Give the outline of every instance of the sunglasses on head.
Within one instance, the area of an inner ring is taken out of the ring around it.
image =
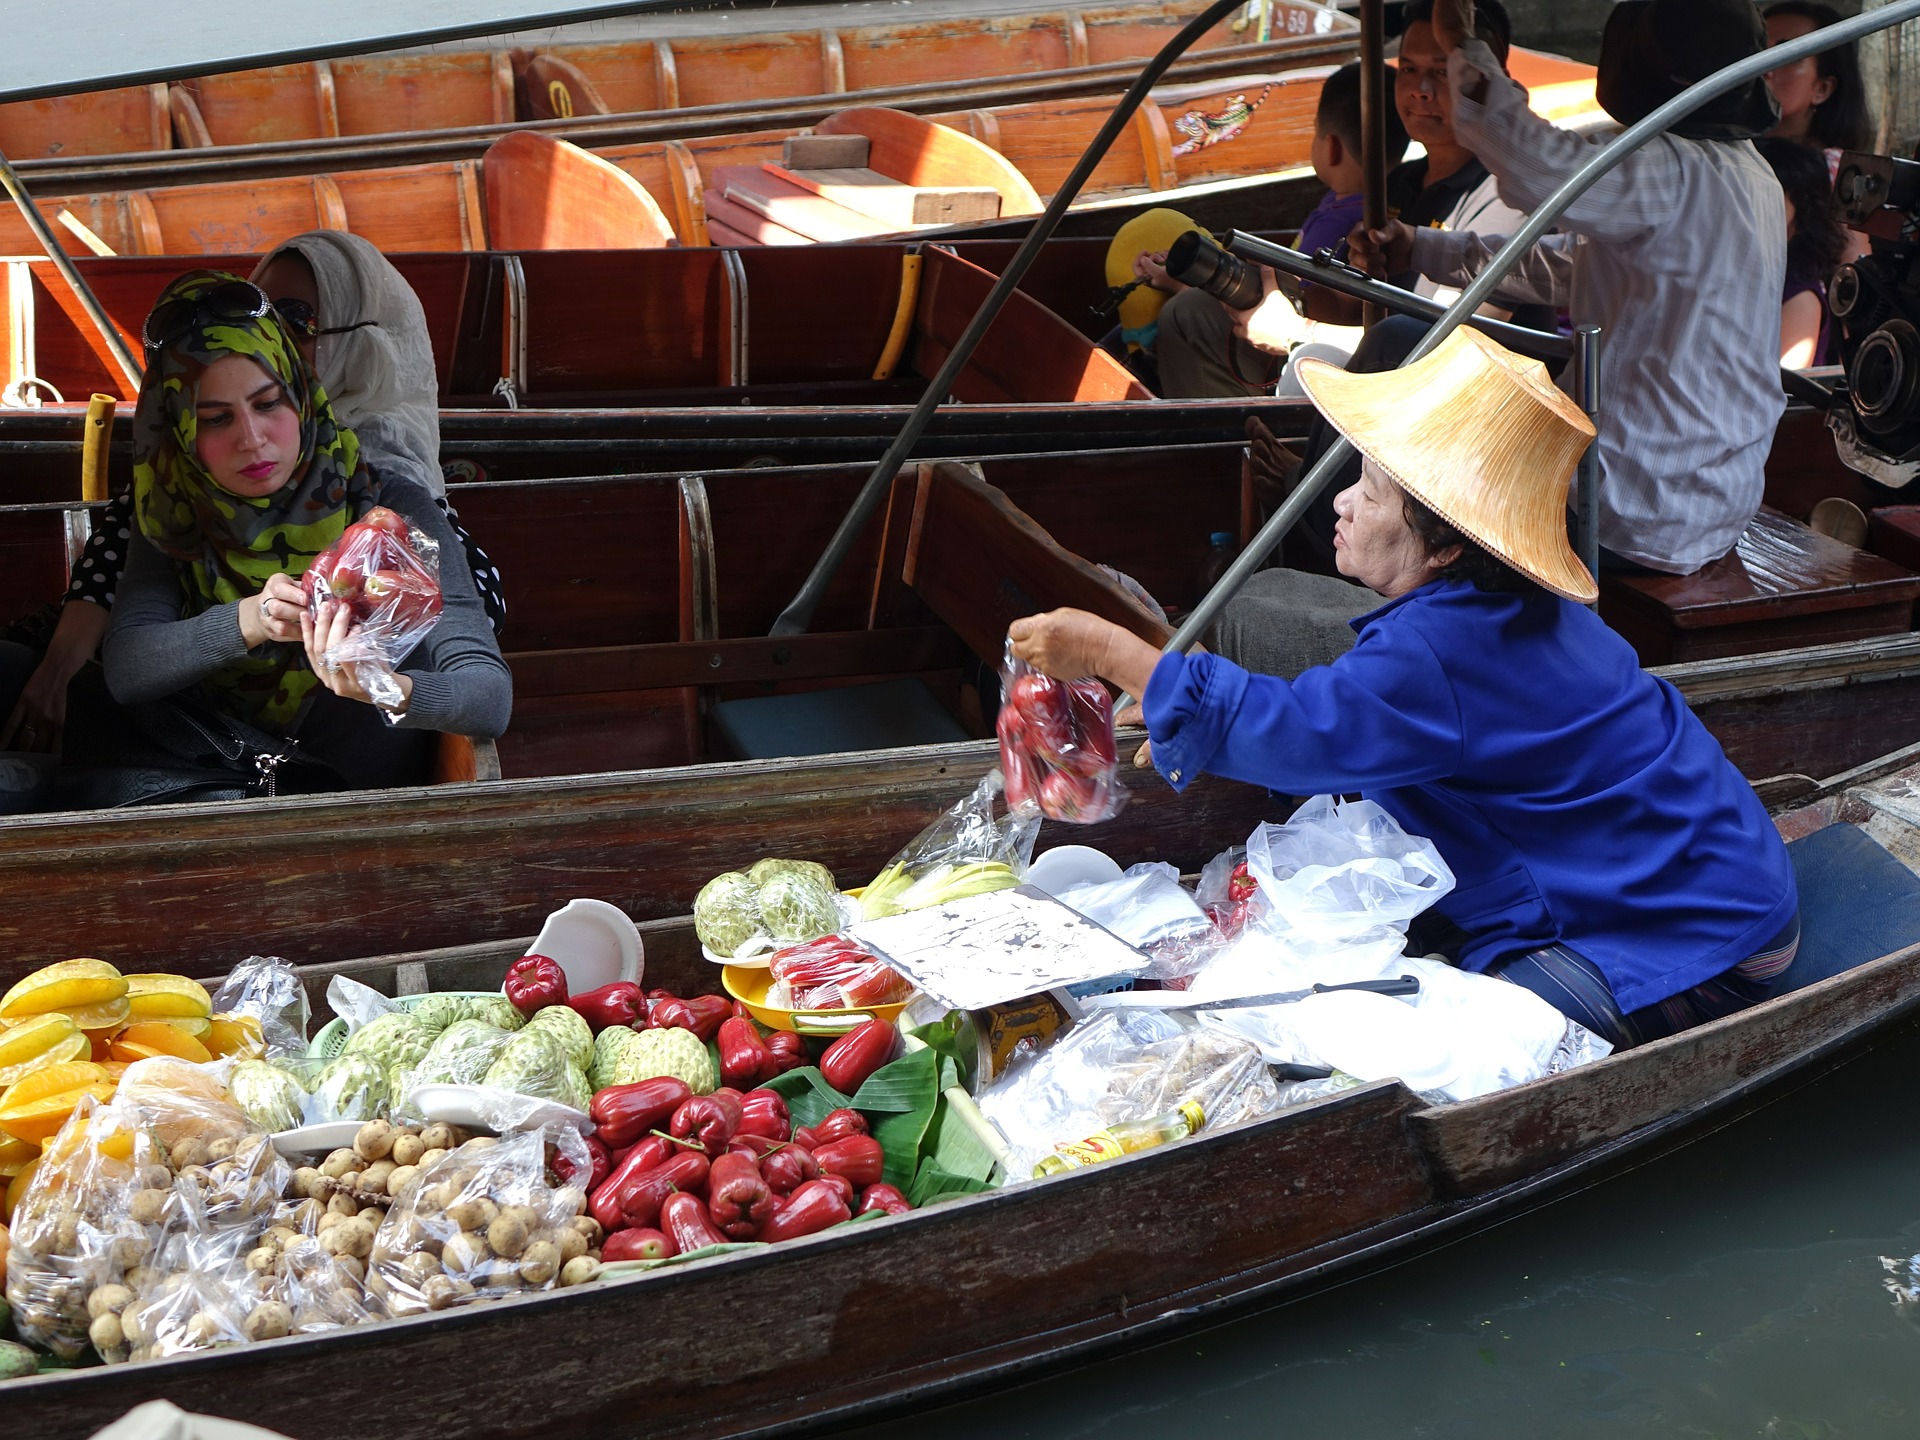
[[[261,319],[272,309],[295,336],[306,341],[377,325],[372,319],[345,326],[321,328],[315,308],[305,301],[288,297],[272,302],[259,287],[247,281],[230,279],[194,296],[176,296],[154,307],[143,328],[143,344],[149,352],[174,344],[202,322],[233,323]]]

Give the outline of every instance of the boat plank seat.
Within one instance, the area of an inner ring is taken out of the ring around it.
[[[866,167],[807,169],[766,166],[766,172],[820,198],[873,219],[893,229],[974,222],[998,218],[1001,198],[998,191],[988,186],[937,186],[911,185]]]
[[[813,127],[817,135],[864,135],[870,142],[869,168],[884,176],[915,187],[990,187],[1000,195],[1002,216],[1036,213],[1043,208],[1041,198],[1022,169],[997,149],[956,128],[925,117],[882,107],[858,107],[837,112]]]
[[[1085,336],[1025,294],[1017,290],[981,341],[953,386],[954,397],[966,403],[1004,403],[1016,400],[1093,401],[1152,398],[1126,368],[1099,347],[1089,348]],[[929,246],[918,295],[912,365],[916,372],[931,380],[993,285],[995,277],[943,247]]]
[[[573,63],[557,55],[542,53],[533,56],[516,71],[516,96],[520,119],[534,121],[613,113],[612,109],[592,80]]]
[[[644,186],[614,164],[569,142],[541,132],[518,131],[490,145],[483,160],[488,245],[499,250],[579,249],[588,250],[664,248],[675,240],[673,226]]]
[[[1173,632],[1097,566],[1064,548],[1007,497],[967,466],[949,461],[921,465],[903,575],[908,586],[990,666],[1001,663],[1007,628],[1017,618],[1064,606],[1086,610],[1126,629],[1159,647]]]
[[[1644,665],[1733,656],[1905,632],[1910,627],[1915,599],[1920,596],[1920,577],[1874,554],[1841,544],[1763,505],[1730,554],[1691,575],[1602,573],[1601,616],[1633,644]]]
[[[902,228],[837,202],[782,175],[775,166],[716,166],[710,180],[725,202],[717,211],[724,218],[735,205],[759,220],[794,234],[800,243],[858,240],[883,235]],[[716,207],[708,205],[709,224],[715,219]]]

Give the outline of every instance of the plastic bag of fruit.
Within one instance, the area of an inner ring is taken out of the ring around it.
[[[1013,656],[1010,644],[1002,666],[1002,700],[997,725],[1008,807],[1015,815],[1039,815],[1066,823],[1093,824],[1114,817],[1126,803],[1127,793],[1119,781],[1111,695],[1100,681],[1091,677],[1065,682],[1044,675]]]
[[[348,605],[355,623],[343,641],[328,648],[323,657],[328,664],[351,666],[357,681],[377,704],[398,707],[405,699],[394,678],[394,672],[437,622],[442,609],[439,546],[433,538],[414,530],[400,514],[378,505],[346,529],[340,539],[314,559],[303,577],[303,588],[317,622],[323,602],[333,601]]]
[[[995,815],[995,803],[1004,786],[999,770],[989,771],[969,795],[954,804],[903,847],[860,893],[862,919],[871,920],[1017,885],[1029,865],[1041,822],[1038,812],[1008,812],[1003,819]]]
[[[770,1002],[792,1009],[820,1009],[859,1008],[904,1002],[912,993],[912,983],[878,956],[852,939],[836,935],[775,951],[769,965],[776,987],[785,986],[784,991],[769,991]]]
[[[586,1213],[586,1192],[555,1180],[548,1166],[548,1136],[537,1130],[500,1138],[476,1137],[422,1170],[395,1200],[371,1248],[368,1287],[396,1317],[458,1306],[483,1297],[544,1290],[590,1278],[597,1265],[580,1263],[601,1239],[599,1227]],[[562,1128],[555,1134],[561,1150],[583,1174],[591,1162],[574,1132]]]

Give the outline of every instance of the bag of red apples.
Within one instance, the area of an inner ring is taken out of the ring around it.
[[[1039,815],[1066,823],[1089,824],[1112,818],[1126,804],[1127,792],[1119,782],[1111,697],[1103,683],[1093,677],[1062,681],[1046,676],[1014,657],[1009,646],[1002,667],[1002,700],[997,723],[1007,808],[1017,816]]]
[[[376,703],[396,708],[404,699],[393,673],[437,622],[442,610],[438,542],[414,530],[400,514],[377,505],[345,530],[338,541],[314,559],[302,579],[303,589],[317,622],[322,601],[333,600],[349,606],[355,621],[345,640],[324,653],[326,663],[350,666],[357,682]]]

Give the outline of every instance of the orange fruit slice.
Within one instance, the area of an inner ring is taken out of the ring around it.
[[[206,1047],[196,1038],[169,1024],[157,1020],[128,1025],[110,1044],[110,1057],[115,1060],[129,1062],[161,1056],[168,1056],[196,1063],[207,1063],[212,1058]]]
[[[208,1033],[201,1039],[210,1053],[215,1059],[238,1055],[244,1058],[263,1058],[265,1050],[261,1026],[255,1016],[222,1014],[211,1017]]]
[[[83,1099],[89,1095],[103,1103],[113,1097],[115,1086],[110,1080],[103,1079],[30,1098],[15,1099],[16,1085],[0,1104],[0,1130],[19,1140],[43,1143],[56,1135]]]
[[[6,1113],[17,1105],[35,1102],[48,1096],[78,1089],[90,1084],[106,1082],[112,1078],[102,1066],[89,1061],[72,1061],[47,1066],[0,1093],[0,1114]]]
[[[90,1007],[122,998],[128,993],[128,982],[115,967],[97,959],[75,959],[48,966],[25,977],[0,997],[0,1017],[13,1018]]]
[[[211,1029],[211,1020],[205,1017],[163,1017],[139,1022],[136,1017],[137,1023],[167,1025],[204,1042]]]
[[[0,1033],[0,1086],[10,1086],[43,1066],[80,1058],[88,1054],[91,1047],[86,1035],[64,1014],[37,1015]]]
[[[35,1158],[12,1177],[0,1202],[0,1223],[10,1223],[13,1215],[38,1169],[43,1163],[43,1158]]]
[[[133,1019],[140,1020],[182,1017],[205,1019],[211,1015],[211,998],[205,987],[193,979],[171,974],[133,974],[125,977],[128,984],[127,994]]]
[[[38,1157],[40,1150],[38,1145],[8,1136],[0,1136],[0,1178],[10,1179]]]

